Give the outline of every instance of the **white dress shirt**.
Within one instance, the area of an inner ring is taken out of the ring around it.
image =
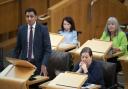
[[[27,37],[27,56],[28,58],[28,54],[29,42],[29,37],[31,28],[32,26],[33,36],[33,41],[34,43],[34,36],[35,32],[36,22],[31,26],[28,24]],[[30,58],[34,59],[33,50],[33,44],[32,45],[32,57]]]

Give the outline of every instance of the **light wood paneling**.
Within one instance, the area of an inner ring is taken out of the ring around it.
[[[126,23],[128,20],[128,14],[127,9],[125,5],[116,0],[95,0],[97,1],[92,4],[94,5],[91,5],[91,1],[95,1],[93,0],[62,0],[62,1],[53,6],[48,9],[48,14],[50,17],[48,25],[50,30],[49,31],[53,32],[57,32],[60,27],[60,26],[62,22],[63,17],[68,16],[72,16],[75,21],[76,26],[77,30],[82,32],[82,34],[80,36],[80,42],[83,43],[88,40],[94,38],[100,38],[101,35],[104,29],[105,23],[106,25],[106,19],[107,21],[108,17],[113,16],[117,17],[120,23]]]
[[[4,1],[0,3],[0,13],[1,11],[0,16],[0,26],[1,26],[0,30],[1,28],[0,32],[1,36],[0,34],[0,40],[8,39],[10,34],[8,33],[14,31],[15,32],[17,27],[19,23],[19,6],[17,5],[19,5],[17,1],[13,0],[4,0]]]
[[[21,9],[22,15],[22,23],[25,23],[25,16],[24,18],[25,14],[24,13],[26,9],[30,7],[35,8],[35,9],[37,12],[37,14],[41,14],[47,12],[47,0],[21,0],[21,7],[22,11]]]
[[[18,6],[17,2],[13,1],[12,2],[8,2],[10,3],[3,5],[5,4],[1,5],[0,6],[0,13],[1,11],[0,18],[0,26],[2,26],[1,29],[0,33],[9,32],[12,30],[16,30],[16,25],[18,25]],[[13,25],[12,23],[13,21]]]
[[[49,7],[50,7],[58,3],[59,2],[63,1],[61,0],[47,0]]]

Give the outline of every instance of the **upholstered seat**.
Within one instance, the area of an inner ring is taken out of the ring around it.
[[[107,88],[113,89],[115,87],[116,81],[116,64],[114,63],[107,62],[101,61],[101,63],[103,67],[103,73],[105,85],[106,89]]]

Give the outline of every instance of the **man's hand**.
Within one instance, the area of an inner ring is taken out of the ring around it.
[[[46,66],[45,65],[41,65],[41,70],[40,75],[42,75],[42,72],[44,76],[47,76],[48,75]]]

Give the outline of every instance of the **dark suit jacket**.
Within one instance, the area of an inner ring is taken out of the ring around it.
[[[43,24],[36,23],[34,38],[33,48],[33,52],[34,58],[36,61],[35,65],[36,65],[38,69],[41,65],[42,64],[43,64],[47,65],[47,61],[49,56],[51,52],[51,45],[48,31],[47,27],[42,25]],[[23,26],[19,27],[17,38],[17,42],[16,47],[14,50],[13,55],[13,57],[17,58],[26,59],[27,57],[27,32],[28,26],[26,25],[21,25]]]

